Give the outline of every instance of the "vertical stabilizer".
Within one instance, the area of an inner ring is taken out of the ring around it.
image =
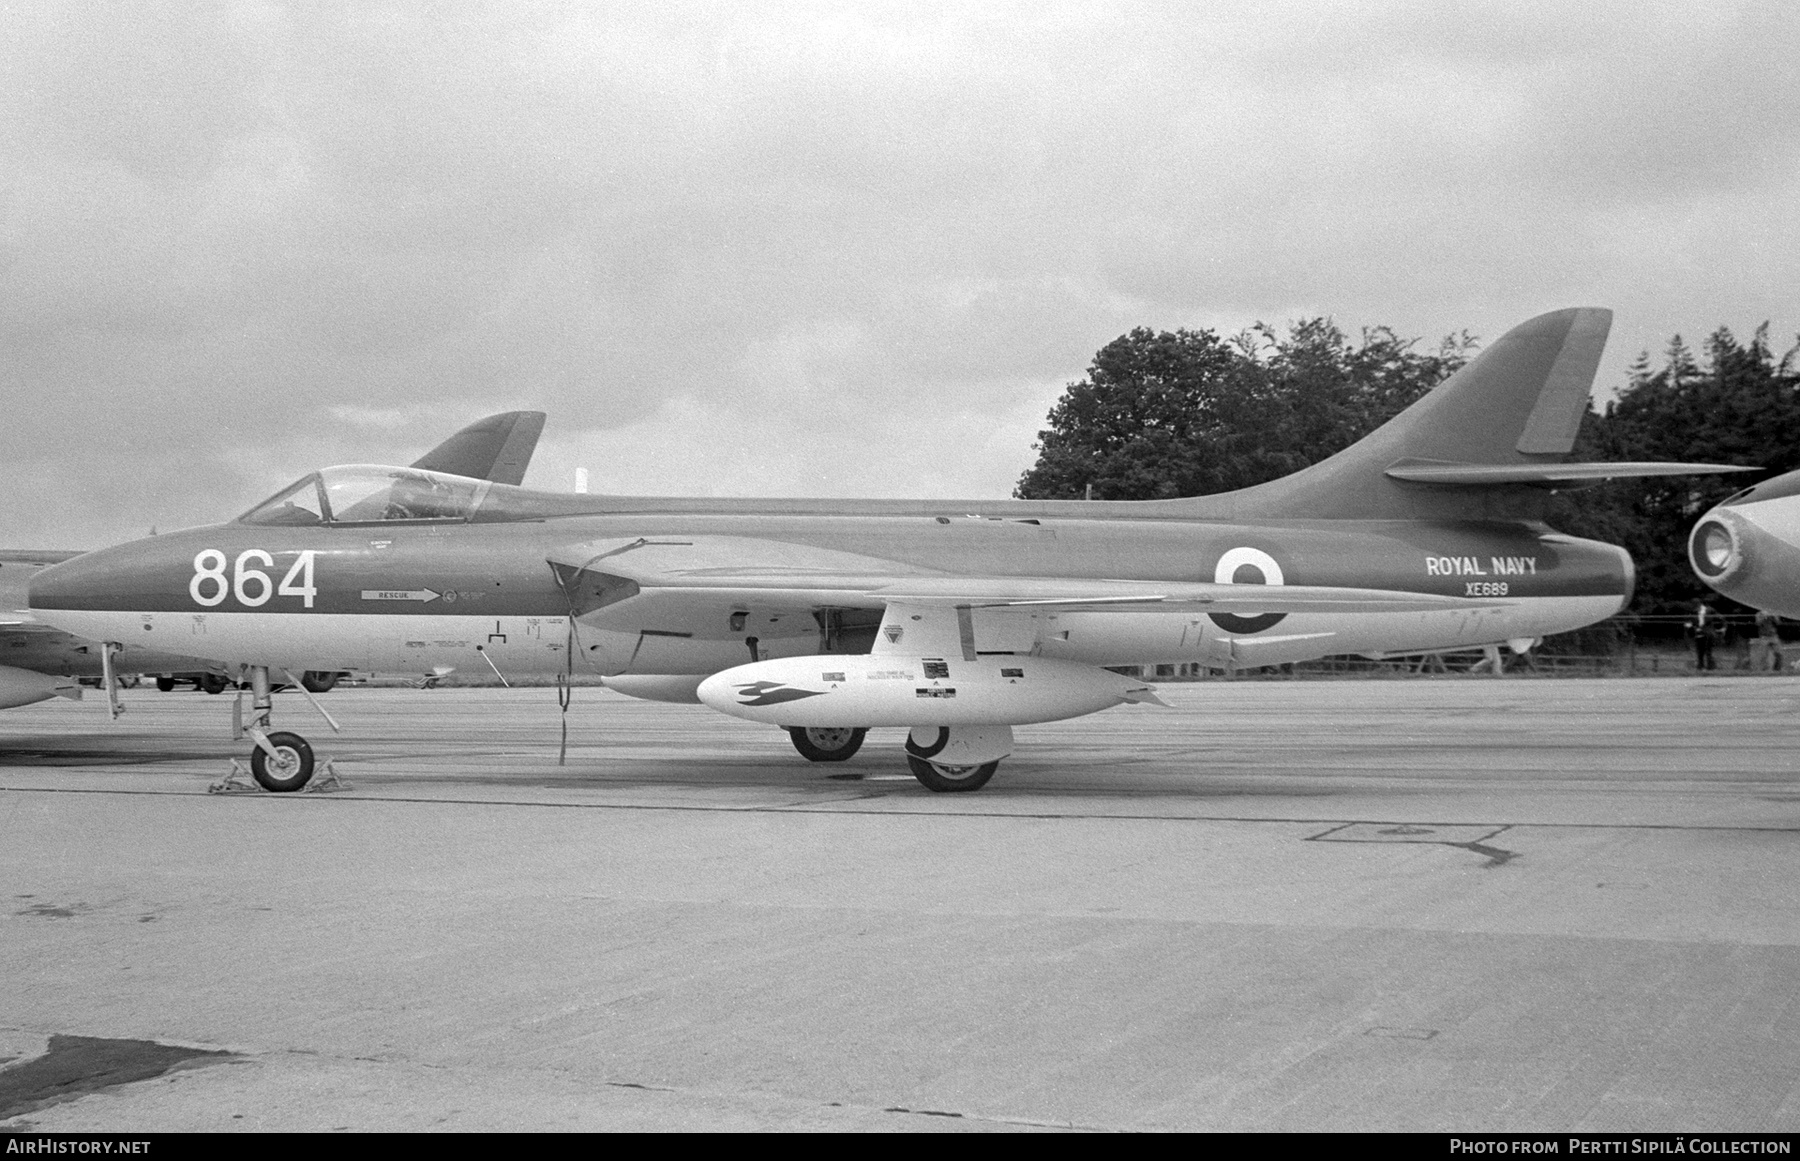
[[[1481,354],[1382,427],[1336,455],[1291,476],[1237,492],[1201,499],[1236,516],[1351,518],[1517,518],[1538,516],[1547,493],[1541,488],[1518,484],[1451,488],[1393,478],[1387,470],[1399,464],[1528,465],[1556,463],[1572,449],[1611,324],[1611,311],[1599,308],[1568,308],[1538,316],[1508,331]]]
[[[414,463],[413,467],[512,485],[520,485],[546,420],[546,413],[536,411],[515,411],[486,417],[460,430]]]

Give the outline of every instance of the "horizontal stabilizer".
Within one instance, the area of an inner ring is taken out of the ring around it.
[[[1384,474],[1395,479],[1417,483],[1453,486],[1533,485],[1552,487],[1574,483],[1612,479],[1740,473],[1761,470],[1754,467],[1699,463],[1659,462],[1602,462],[1547,464],[1489,464],[1403,459],[1388,467]]]

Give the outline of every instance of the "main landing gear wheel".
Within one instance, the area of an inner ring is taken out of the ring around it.
[[[813,762],[842,762],[859,751],[867,732],[867,728],[829,728],[789,727],[788,732],[797,751],[806,759]]]
[[[939,793],[975,791],[984,786],[999,768],[998,760],[979,765],[965,766],[951,766],[938,764],[909,754],[907,758],[910,769],[919,782],[928,789]]]
[[[160,692],[170,692],[174,689],[175,681],[173,677],[157,677],[155,680],[155,687]]]
[[[222,693],[230,684],[226,678],[219,675],[208,673],[199,678],[196,687],[210,695],[216,695]]]
[[[314,755],[309,743],[298,735],[288,732],[274,732],[266,736],[276,755],[274,759],[259,745],[253,751],[251,757],[251,770],[256,781],[268,791],[276,793],[298,791],[311,779],[314,768]]]

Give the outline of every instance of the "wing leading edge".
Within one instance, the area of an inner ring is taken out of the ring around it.
[[[687,536],[588,542],[554,552],[548,558],[568,592],[578,616],[651,590],[663,596],[802,608],[878,607],[896,604],[981,608],[1026,607],[1060,611],[1164,612],[1197,611],[1250,615],[1303,612],[1388,613],[1466,610],[1507,605],[1511,602],[1361,588],[951,574],[881,558],[785,542],[726,536]]]

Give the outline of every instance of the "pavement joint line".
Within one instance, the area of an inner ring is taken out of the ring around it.
[[[920,818],[1017,819],[1029,820],[1248,823],[1339,826],[1360,825],[1569,829],[1574,830],[1639,830],[1685,832],[1800,834],[1800,826],[1773,826],[1653,823],[1443,821],[1439,820],[1215,815],[1158,815],[1148,814],[891,809],[873,810],[842,806],[719,806],[637,803],[532,802],[476,799],[445,799],[368,795],[303,796],[298,794],[210,795],[203,791],[182,791],[0,786],[0,793],[79,794],[201,798],[247,802],[291,800],[319,803],[392,803],[444,806],[480,806],[556,809],[737,814],[806,814]]]

